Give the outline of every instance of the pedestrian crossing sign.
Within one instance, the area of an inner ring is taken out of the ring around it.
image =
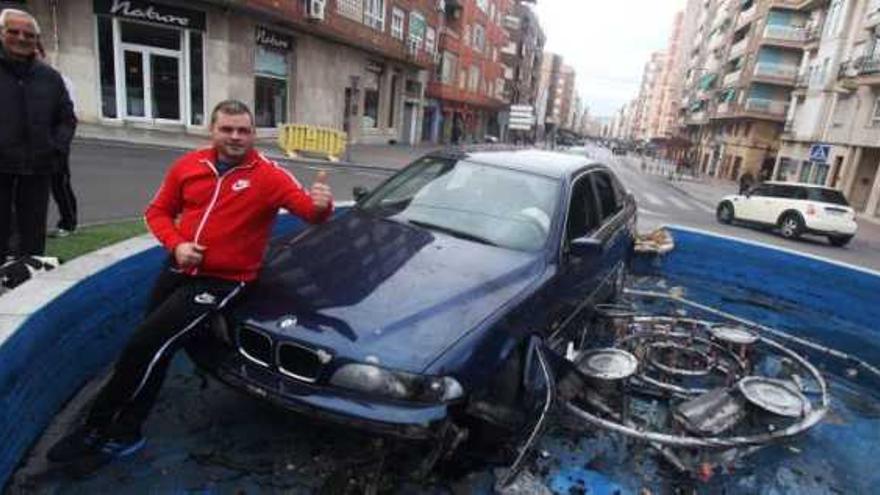
[[[810,148],[810,161],[822,163],[827,163],[830,152],[830,145],[824,144],[813,144]]]

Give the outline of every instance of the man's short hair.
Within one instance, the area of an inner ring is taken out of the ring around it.
[[[238,115],[247,114],[250,118],[252,126],[254,123],[254,118],[252,112],[246,104],[237,100],[230,99],[222,101],[215,106],[211,114],[210,123],[212,127],[216,122],[218,114],[221,113],[228,115]]]
[[[7,8],[0,11],[0,27],[5,28],[7,21],[10,17],[20,17],[29,20],[32,24],[37,35],[41,35],[41,31],[38,21],[29,13],[20,9]]]

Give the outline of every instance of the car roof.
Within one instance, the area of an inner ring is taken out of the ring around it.
[[[838,189],[816,184],[797,182],[775,181],[765,181],[761,184],[774,185],[790,186],[801,187],[806,187],[810,188],[831,190],[835,191],[839,191]]]
[[[473,162],[521,171],[537,174],[559,179],[566,177],[583,168],[592,165],[602,165],[601,163],[583,155],[563,153],[532,149],[480,150],[457,149],[434,152],[428,156],[451,158],[459,160],[465,159]]]

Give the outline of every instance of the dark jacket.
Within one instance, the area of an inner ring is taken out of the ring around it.
[[[0,45],[0,145],[0,173],[15,174],[50,174],[57,170],[59,156],[68,152],[74,133],[76,122],[71,101],[60,74],[54,69],[39,61],[18,62],[9,58]]]

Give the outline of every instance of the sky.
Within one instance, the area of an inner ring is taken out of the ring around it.
[[[619,108],[637,95],[644,66],[652,52],[665,49],[675,13],[684,9],[685,0],[537,0],[535,8],[547,38],[545,50],[563,55],[563,62],[573,67],[576,72],[576,85],[579,93],[589,107],[591,115],[596,117],[611,116]]]

